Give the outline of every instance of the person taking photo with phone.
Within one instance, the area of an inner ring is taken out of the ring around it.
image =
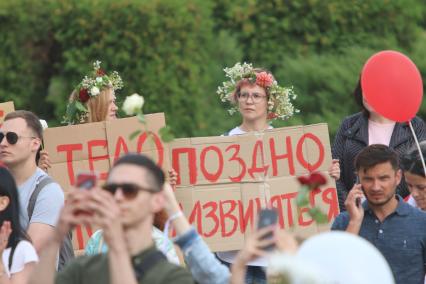
[[[37,284],[68,283],[93,284],[100,283],[125,284],[140,283],[178,283],[193,283],[191,275],[183,268],[168,262],[166,258],[160,251],[156,249],[152,237],[153,215],[163,209],[165,202],[163,187],[165,180],[163,171],[150,159],[142,155],[134,154],[127,154],[118,159],[110,170],[106,183],[102,188],[97,186],[89,190],[71,190],[67,202],[60,216],[55,234],[50,239],[51,244],[40,257],[40,261],[37,267],[38,277],[32,277],[30,283]],[[103,231],[104,239],[109,248],[108,253],[79,257],[62,271],[56,274],[52,266],[55,256],[55,250],[61,242],[65,234],[74,226],[80,224],[92,224],[100,227]]]

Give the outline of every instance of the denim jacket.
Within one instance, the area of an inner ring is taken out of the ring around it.
[[[201,284],[222,284],[229,283],[230,275],[229,269],[224,265],[219,262],[219,261],[210,250],[203,240],[193,227],[192,229],[182,235],[175,238],[174,240],[175,244],[179,246],[183,252],[185,260],[195,281]]]

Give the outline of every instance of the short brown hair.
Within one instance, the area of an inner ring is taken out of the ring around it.
[[[11,119],[21,118],[25,120],[28,127],[33,131],[37,138],[43,139],[43,128],[40,122],[38,117],[33,113],[29,111],[23,110],[18,110],[7,114],[4,120],[4,121],[13,120]]]
[[[378,144],[373,144],[363,149],[361,152],[359,152],[355,159],[355,167],[358,172],[361,168],[365,171],[379,164],[390,162],[394,170],[399,170],[399,163],[398,154],[393,150],[386,145]]]

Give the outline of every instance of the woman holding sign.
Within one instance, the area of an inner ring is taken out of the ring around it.
[[[109,75],[106,74],[104,70],[100,68],[101,61],[95,61],[93,65],[93,69],[92,73],[84,77],[81,83],[71,93],[64,117],[62,122],[70,125],[83,123],[98,122],[115,119],[117,118],[116,113],[118,108],[115,102],[116,98],[115,91],[121,89],[123,85],[122,79],[116,71]],[[37,162],[38,166],[47,172],[51,165],[48,153],[43,149],[40,154],[40,158]]]
[[[0,283],[27,283],[30,278],[30,274],[38,261],[38,257],[35,249],[22,229],[20,225],[19,210],[19,203],[16,184],[13,177],[4,166],[0,165],[0,254],[1,258],[0,267]]]
[[[402,53],[391,51],[383,51],[372,56],[363,67],[360,80],[355,89],[353,96],[362,111],[344,119],[336,135],[332,150],[333,158],[340,160],[342,176],[337,182],[340,209],[343,209],[346,196],[357,181],[353,162],[357,154],[365,147],[372,144],[385,144],[400,154],[404,153],[414,144],[415,140],[410,125],[419,141],[426,139],[426,128],[423,120],[415,116],[421,103],[422,91],[422,83],[420,74],[412,61]],[[397,193],[404,198],[409,194],[406,183],[403,179],[397,189]]]
[[[81,82],[76,86],[71,95],[69,100],[64,118],[64,122],[68,124],[77,124],[99,122],[117,119],[117,109],[115,91],[120,90],[123,86],[123,82],[118,72],[114,71],[109,75],[100,67],[101,61],[95,61],[93,64],[93,69],[91,73],[85,76]],[[165,253],[176,262],[178,261],[175,251],[169,239],[162,239],[161,231],[167,218],[165,211],[155,214],[153,233],[154,238],[160,243],[164,243]],[[89,241],[89,245],[86,249],[88,254],[104,252],[108,249],[102,245],[103,241],[102,232],[97,230]]]
[[[244,63],[245,64],[238,63],[231,68],[224,69],[226,75],[230,80],[224,83],[218,88],[217,93],[220,97],[221,101],[230,103],[231,107],[228,111],[231,115],[237,112],[241,113],[242,123],[225,134],[226,135],[238,135],[253,131],[261,132],[272,128],[269,122],[275,119],[286,120],[299,111],[294,108],[292,102],[296,97],[292,87],[283,87],[279,85],[272,74],[268,71],[263,69],[255,68],[250,64]],[[267,266],[267,261],[263,257],[250,262],[246,274],[246,283],[266,283],[266,277],[263,268]],[[233,263],[238,251],[217,252],[218,257],[226,264]],[[338,162],[333,162],[329,170],[329,174],[334,178],[339,178],[340,170]]]

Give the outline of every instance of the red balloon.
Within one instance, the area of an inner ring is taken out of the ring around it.
[[[421,105],[423,93],[423,86],[421,74],[414,63],[406,56],[399,52],[388,50],[379,52],[370,57],[364,66],[361,75],[361,86],[364,98],[371,107],[379,114],[391,120],[399,122],[406,122],[415,117]]]

